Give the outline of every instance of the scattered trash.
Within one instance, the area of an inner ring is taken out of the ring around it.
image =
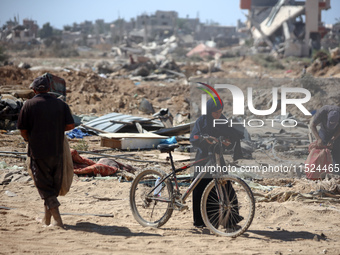
[[[0,169],[4,169],[15,170],[23,170],[24,168],[25,167],[20,167],[15,165],[13,166],[9,166],[5,163],[7,162],[1,161],[0,162]]]
[[[70,139],[75,138],[83,138],[85,136],[91,136],[91,134],[86,133],[81,130],[81,129],[76,128],[72,130],[71,131],[66,133],[67,137],[72,138]]]
[[[10,197],[14,197],[18,195],[13,192],[7,190],[6,189],[5,194]]]
[[[159,143],[161,144],[176,144],[177,142],[176,137],[175,136],[171,136],[173,137],[164,140]]]

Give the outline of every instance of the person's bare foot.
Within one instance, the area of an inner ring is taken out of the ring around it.
[[[35,220],[43,226],[41,227],[49,227],[51,224],[48,225],[44,223],[44,218],[36,217]]]
[[[36,221],[42,224],[43,224],[44,227],[46,227],[50,225],[51,225],[51,219],[52,215],[50,211],[50,209],[49,211],[45,205],[45,213],[43,218],[37,217],[36,216]]]
[[[42,218],[42,223],[48,226],[49,225],[51,224],[51,219],[52,215],[50,211],[47,207],[46,205],[45,208],[45,214],[43,220]]]
[[[50,210],[51,214],[53,217],[55,221],[56,222],[51,225],[56,226],[63,228],[64,228],[64,227],[59,211],[58,207],[54,208],[51,208]]]
[[[61,225],[57,225],[59,224],[55,221],[54,221],[49,225],[45,227],[61,229],[59,228],[63,229],[66,229],[65,225],[59,226]]]

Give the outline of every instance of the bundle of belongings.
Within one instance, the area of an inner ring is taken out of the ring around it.
[[[106,176],[114,175],[118,170],[124,170],[132,174],[136,169],[129,165],[118,162],[112,159],[107,158],[103,158],[96,162],[86,158],[80,156],[76,150],[70,148],[66,134],[64,137],[63,149],[64,147],[63,164],[63,179],[61,189],[59,195],[63,196],[67,194],[70,189],[73,179],[74,174],[80,175],[97,176],[97,175]],[[31,168],[31,158],[27,157],[26,161],[28,172],[33,179]]]
[[[305,162],[305,169],[306,177],[311,180],[319,180],[324,178],[327,173],[332,173],[332,158],[331,151],[326,147],[328,146],[317,146],[317,142],[315,141],[309,145],[309,154]]]

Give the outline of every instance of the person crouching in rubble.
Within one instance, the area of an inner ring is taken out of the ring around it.
[[[36,78],[30,86],[34,91],[36,95],[31,99],[27,100],[24,104],[20,112],[17,124],[18,129],[21,131],[21,135],[28,144],[28,150],[27,154],[31,159],[31,168],[34,181],[40,196],[44,201],[45,214],[42,223],[50,226],[52,215],[56,222],[55,226],[63,227],[63,223],[58,208],[60,204],[57,198],[62,184],[63,172],[63,147],[64,131],[70,130],[75,127],[73,118],[68,105],[63,101],[48,93],[50,86],[49,80],[45,77],[40,76]]]
[[[340,137],[339,139],[340,133],[340,107],[331,105],[326,105],[317,110],[311,121],[311,129],[314,136],[317,140],[317,146],[327,145],[332,151],[333,164],[340,164]],[[317,125],[321,125],[319,131],[317,129]]]
[[[190,141],[195,148],[197,148],[197,151],[195,160],[199,160],[208,157],[208,152],[209,146],[208,142],[197,137],[197,136],[206,135],[212,136],[218,138],[221,136],[228,139],[230,143],[227,148],[233,148],[233,160],[237,160],[243,158],[240,142],[244,135],[240,133],[235,129],[226,125],[217,125],[213,128],[213,123],[214,119],[227,119],[222,113],[223,107],[224,105],[220,103],[219,99],[216,96],[214,101],[211,97],[211,99],[207,101],[206,115],[200,116],[196,121],[193,129],[190,135]],[[198,184],[193,191],[193,195],[192,202],[193,210],[194,226],[200,228],[205,227],[201,214],[200,207],[201,198],[205,189],[208,184],[212,179],[211,175],[208,175],[208,177],[204,177]],[[233,223],[236,224],[243,219],[240,215],[239,219],[235,218]],[[194,178],[200,173],[195,171],[194,174]],[[199,164],[202,166],[207,163],[206,161]],[[222,165],[226,165],[224,161],[223,159]]]

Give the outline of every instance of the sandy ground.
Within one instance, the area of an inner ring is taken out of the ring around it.
[[[12,183],[2,188],[0,193],[1,205],[12,208],[8,210],[0,209],[0,231],[1,235],[0,254],[340,254],[340,236],[339,227],[340,205],[305,204],[300,202],[285,202],[257,203],[254,221],[247,232],[241,236],[234,239],[212,235],[208,231],[195,228],[192,224],[192,211],[175,212],[167,224],[158,229],[141,227],[134,219],[131,213],[128,200],[130,183],[113,180],[94,180],[86,181],[82,178],[75,180],[69,193],[64,197],[60,197],[61,205],[60,209],[66,229],[61,229],[54,227],[44,227],[36,221],[36,217],[42,217],[42,202],[32,182],[26,183]],[[10,197],[5,194],[7,190],[16,193],[15,197]],[[191,207],[191,198],[187,202]]]
[[[340,203],[323,201],[298,201],[291,199],[286,201],[279,198],[269,202],[256,202],[256,210],[254,220],[248,231],[235,239],[211,235],[207,229],[198,229],[193,226],[191,196],[187,201],[190,210],[182,212],[175,211],[171,219],[162,227],[158,229],[143,227],[136,222],[132,215],[129,204],[129,191],[131,183],[126,181],[121,182],[117,179],[105,180],[98,178],[75,176],[69,193],[65,196],[58,197],[61,203],[60,210],[66,228],[45,227],[35,219],[43,217],[43,203],[32,181],[25,182],[13,181],[6,185],[0,185],[0,254],[162,254],[340,254],[340,226]],[[262,192],[263,194],[292,191],[303,193],[319,190],[315,182],[288,176],[284,179],[265,179],[259,183],[263,185],[275,185],[280,186],[270,192]],[[166,170],[170,165],[161,163],[161,155],[157,150],[133,152],[135,158],[157,162],[155,163],[135,162],[127,160],[120,161],[134,165],[138,170],[148,166],[156,166]],[[25,151],[20,137],[16,135],[1,135],[3,149],[8,150],[10,144],[16,145],[17,151]],[[25,160],[9,157],[1,157],[9,165],[25,166]],[[86,137],[90,151],[100,149],[97,137]],[[269,158],[265,159],[263,154],[258,152],[252,155],[260,161],[271,162]],[[240,164],[251,164],[252,160],[243,160]],[[77,140],[70,140],[70,146],[77,144]],[[176,162],[177,167],[186,162]],[[105,153],[122,154],[117,151]],[[253,188],[253,192],[260,192]]]
[[[75,176],[70,192],[66,196],[60,197],[62,217],[66,228],[44,227],[35,219],[43,216],[43,203],[32,181],[25,182],[13,181],[0,187],[0,254],[340,254],[340,206],[338,202],[299,201],[278,199],[271,202],[257,202],[255,216],[252,224],[246,233],[234,239],[216,236],[204,230],[193,227],[191,204],[191,195],[188,200],[189,210],[182,212],[175,211],[169,222],[159,229],[145,228],[139,225],[133,217],[129,205],[129,196],[130,182],[120,182],[116,179],[104,180]],[[103,80],[92,74],[75,71],[57,73],[66,79],[71,109],[77,114],[105,114],[116,110],[129,114],[138,114],[138,100],[145,96],[152,102],[157,110],[165,104],[170,106],[174,113],[189,110],[189,106],[185,101],[188,91],[182,82],[167,83],[164,90],[164,84],[158,89],[154,85],[164,82],[142,83],[138,88],[129,80]],[[17,84],[26,88],[33,78],[44,71],[35,72],[13,69],[1,69],[2,85],[10,85]],[[293,178],[286,181],[274,181],[268,180],[262,183],[266,185],[279,185],[281,190],[307,193],[318,190],[312,181],[306,181],[302,185],[297,182],[294,175],[289,177]],[[25,146],[19,135],[0,134],[0,143],[1,151],[12,151],[25,152]],[[161,160],[158,151],[134,151],[136,158],[157,161]],[[16,158],[0,156],[0,161],[10,165],[26,166],[24,160]],[[231,64],[226,64],[225,70],[231,70],[232,65],[241,73],[245,67],[256,71],[255,67],[246,61],[243,65]],[[100,149],[98,137],[87,137],[86,141],[90,144],[89,150]],[[270,158],[261,153],[253,155],[257,163],[272,163]],[[138,168],[143,168],[149,164],[133,161],[124,161]],[[291,159],[286,157],[282,160],[295,160],[296,164],[303,162],[303,157]],[[254,164],[254,161],[243,160],[240,164]],[[153,163],[164,169],[168,165],[160,163]],[[295,77],[299,75],[300,70],[293,68]],[[76,139],[70,142],[71,147],[77,143]],[[287,187],[286,183],[291,183],[293,187]],[[137,99],[132,99],[132,95],[137,95]],[[288,71],[287,76],[293,74]],[[0,175],[4,171],[0,168]]]

